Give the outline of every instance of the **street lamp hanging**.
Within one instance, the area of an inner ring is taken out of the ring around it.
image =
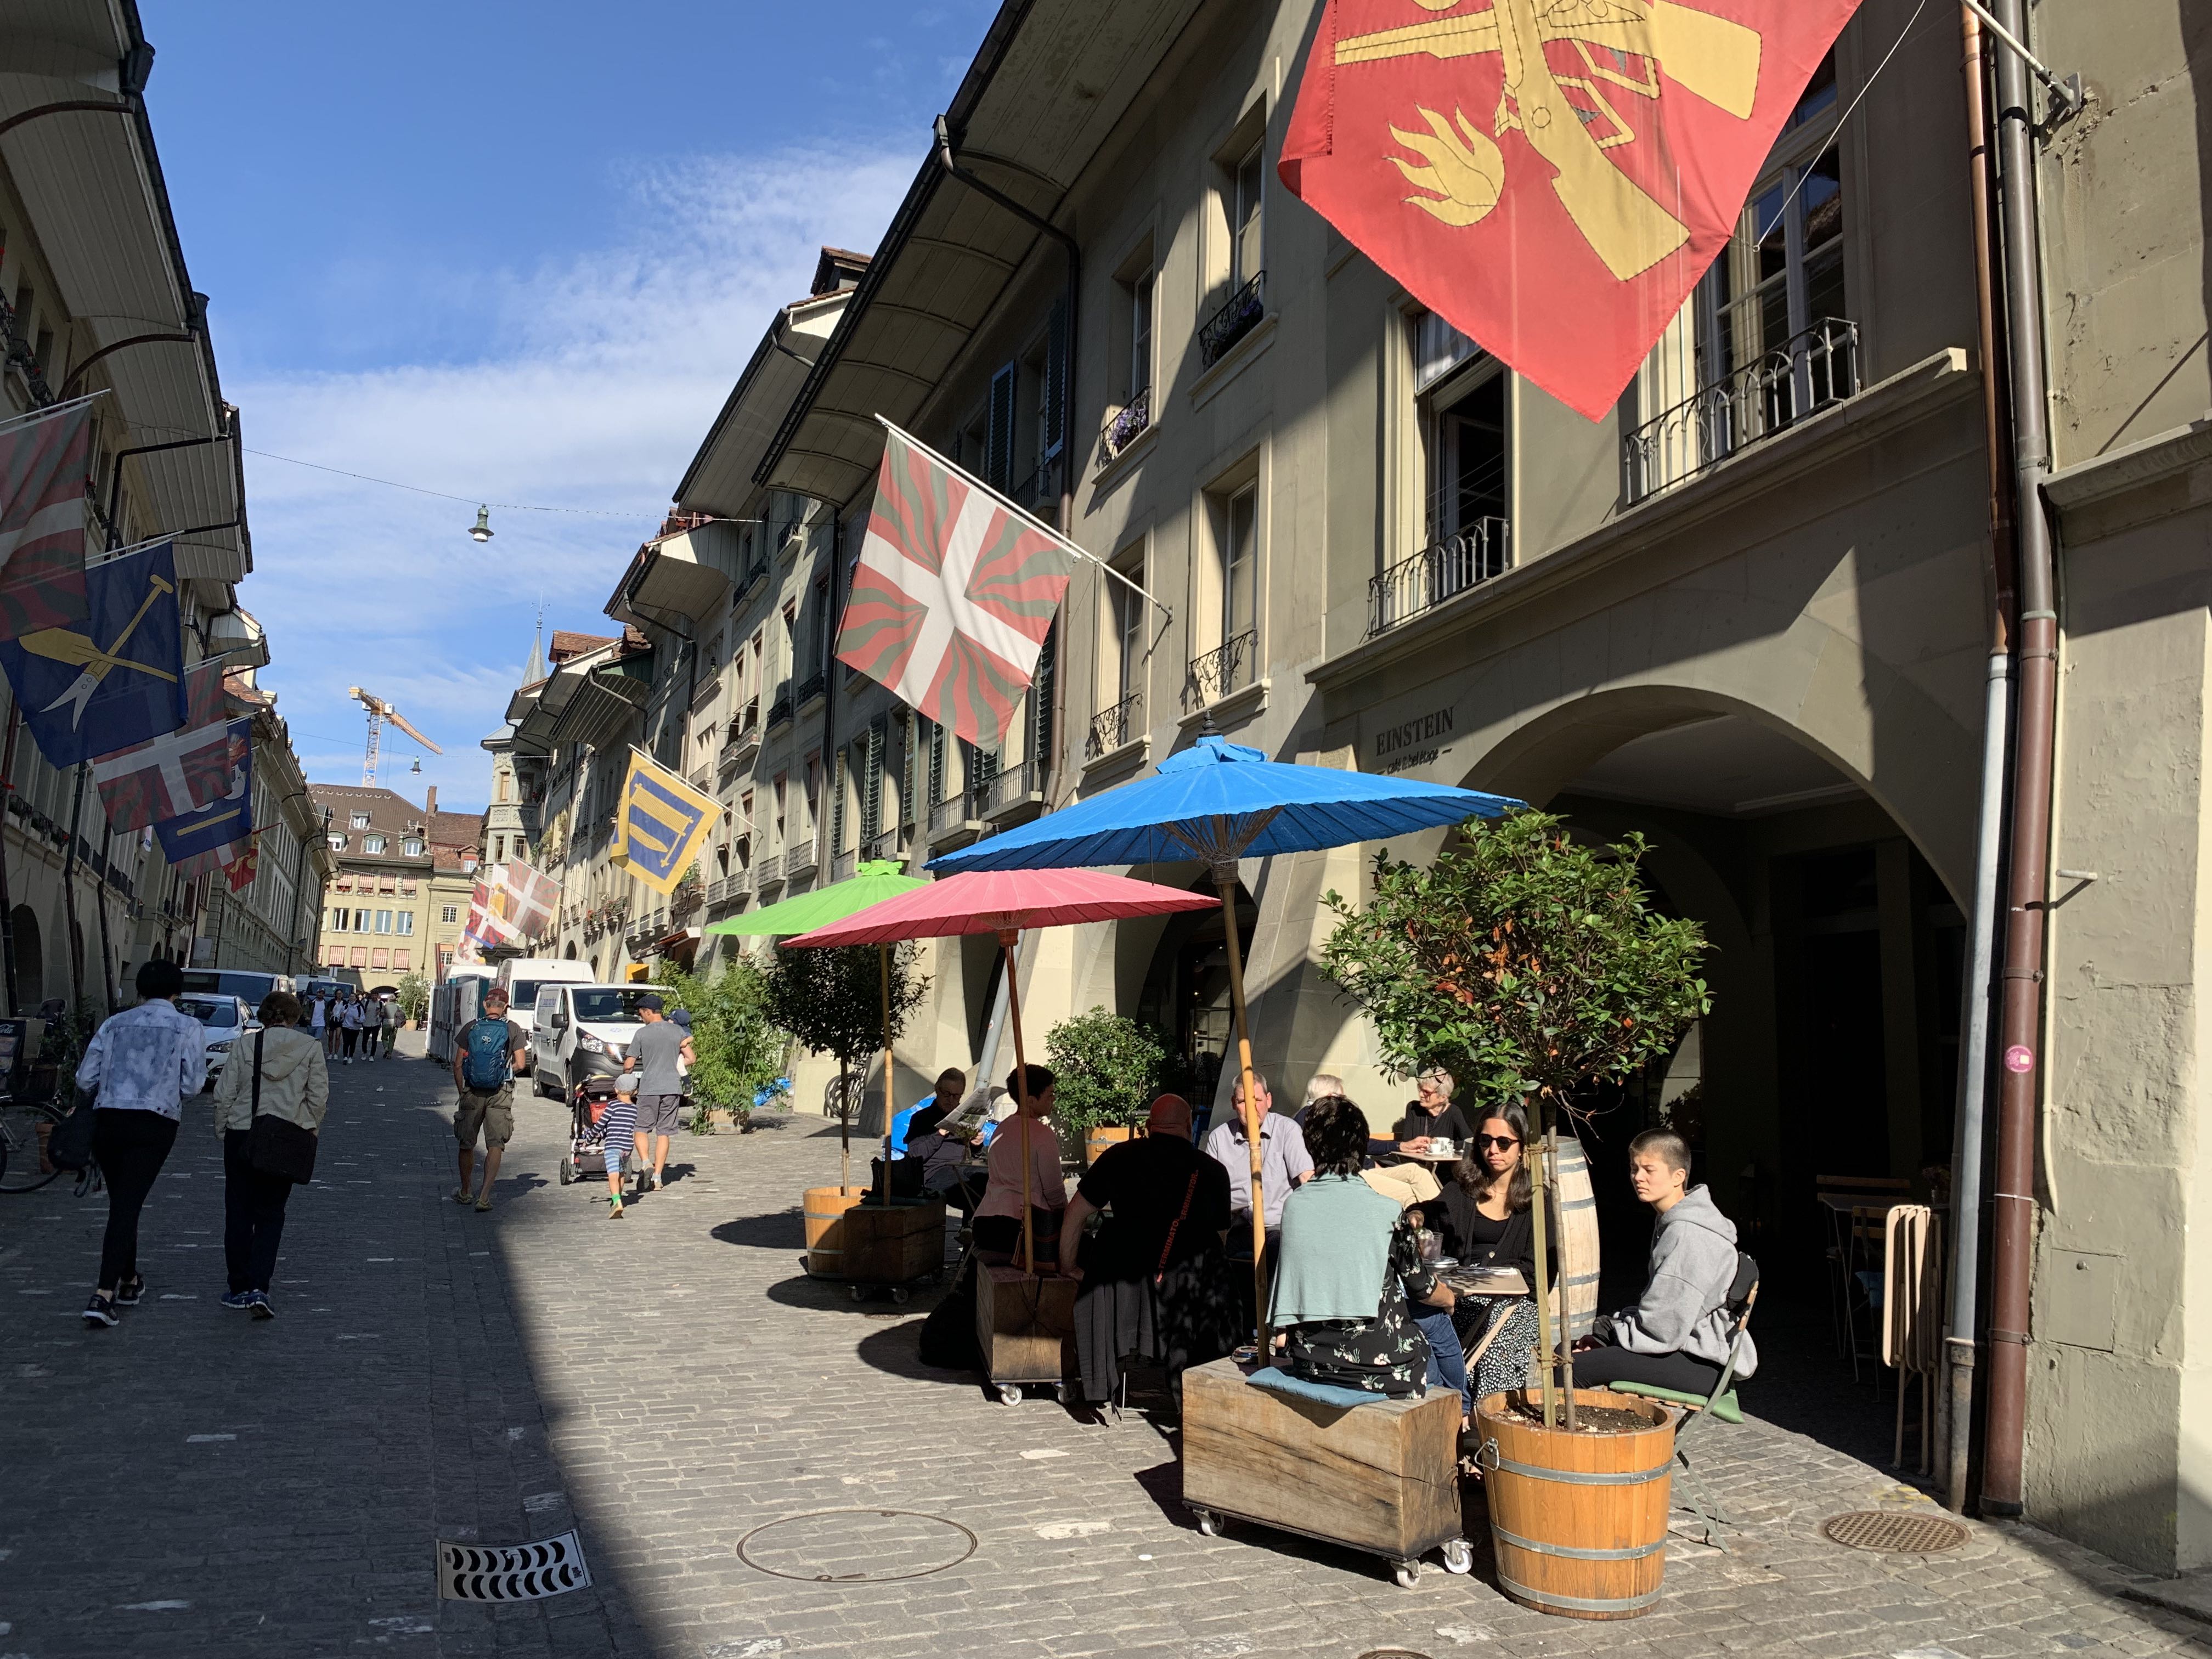
[[[480,505],[477,521],[468,532],[473,540],[480,544],[489,542],[495,533],[489,526],[488,507]]]

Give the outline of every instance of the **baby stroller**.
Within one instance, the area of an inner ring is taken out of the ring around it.
[[[572,1121],[569,1146],[558,1169],[558,1182],[562,1185],[594,1179],[604,1174],[605,1116],[610,1104],[621,1091],[617,1077],[597,1073],[580,1079],[571,1088]],[[634,1148],[625,1148],[622,1158],[625,1174],[635,1161]]]

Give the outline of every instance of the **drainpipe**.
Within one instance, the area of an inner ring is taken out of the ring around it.
[[[1076,461],[1074,445],[1078,353],[1076,348],[1081,270],[1080,247],[1073,235],[957,165],[945,116],[939,114],[934,124],[937,157],[945,172],[1060,244],[1066,257],[1061,420],[1061,473],[1058,527],[1072,542],[1073,532],[1073,480]],[[1048,802],[1053,800],[1068,745],[1065,731],[1066,633],[1063,629],[1055,674],[1051,720],[1052,755],[1049,775],[1039,779],[1039,788]]]
[[[2010,720],[2010,649],[2017,605],[2009,436],[2007,422],[2008,379],[2002,354],[1997,286],[1991,251],[1991,210],[1994,191],[1982,26],[1972,8],[1961,6],[1962,67],[1966,102],[1980,368],[1983,383],[1994,603],[1987,677],[1980,797],[1958,1082],[1952,1194],[1953,1254],[1946,1346],[1948,1385],[1939,1402],[1948,1508],[1963,1513],[1968,1499],[1974,1371],[1976,1367],[1984,1128],[1998,882]]]
[[[2021,602],[2017,711],[2013,744],[2014,790],[2008,833],[2008,892],[1999,1042],[2002,1045],[1994,1200],[1988,1401],[1981,1506],[1984,1516],[2015,1516],[2022,1513],[2026,1391],[2034,1214],[2033,1158],[2037,1102],[2043,1067],[2039,1042],[2055,734],[2055,701],[2058,633],[2054,592],[2052,537],[2041,493],[2051,460],[2042,342],[2043,307],[2033,181],[2034,142],[2027,65],[2009,51],[1997,58],[1998,148],[2002,184],[2002,243],[2012,399],[2014,495]],[[2021,0],[1997,0],[1998,21],[2017,37],[2024,32]]]

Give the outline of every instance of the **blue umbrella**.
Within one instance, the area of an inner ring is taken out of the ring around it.
[[[1251,1164],[1255,1262],[1264,1249],[1261,1142],[1234,898],[1239,859],[1328,848],[1504,814],[1526,805],[1509,798],[1410,780],[1325,767],[1270,762],[1261,751],[1210,735],[1160,763],[1154,775],[1119,787],[933,860],[926,867],[937,873],[1200,860],[1206,865],[1221,896]]]

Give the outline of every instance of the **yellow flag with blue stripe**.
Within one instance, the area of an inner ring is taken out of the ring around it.
[[[635,747],[619,800],[611,855],[614,860],[662,894],[672,892],[683,873],[702,854],[720,809],[718,803]]]

